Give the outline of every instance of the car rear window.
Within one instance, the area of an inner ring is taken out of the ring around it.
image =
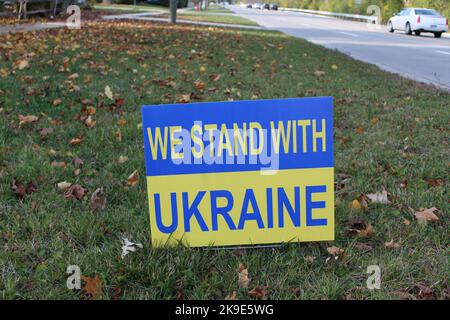
[[[424,9],[418,9],[420,10],[415,10],[416,15],[426,15],[435,16],[439,16],[439,15],[436,11],[432,10]]]

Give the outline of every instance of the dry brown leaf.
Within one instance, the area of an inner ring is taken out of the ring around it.
[[[244,288],[248,288],[250,282],[250,278],[248,276],[248,271],[246,267],[241,262],[239,265],[238,279],[238,283],[239,287]]]
[[[93,120],[91,115],[90,115],[85,119],[84,124],[89,128],[91,128],[95,126],[96,122],[97,121]]]
[[[122,140],[122,134],[120,129],[117,129],[116,133],[115,131],[115,135],[116,141],[121,142]]]
[[[191,98],[191,95],[189,94],[179,94],[181,95],[177,95],[177,102],[182,103],[186,103],[190,102]]]
[[[426,209],[425,209],[421,211],[415,212],[414,215],[418,222],[421,223],[426,223],[429,221],[438,221],[439,219],[439,217],[434,213],[439,211],[438,210],[438,209],[434,207]]]
[[[395,240],[391,239],[389,242],[385,242],[385,247],[391,249],[395,249],[400,248],[400,244],[393,241]]]
[[[79,138],[74,138],[70,140],[69,144],[72,146],[74,146],[79,145],[83,143],[83,138],[81,137],[77,137]]]
[[[117,122],[117,125],[121,127],[125,127],[123,126],[127,125],[128,121],[127,120],[122,118],[123,119],[119,119]]]
[[[70,186],[70,187],[65,193],[65,198],[70,199],[74,199],[81,200],[85,194],[86,190],[79,185],[78,184],[74,184]]]
[[[75,157],[72,162],[75,167],[81,166],[85,163],[84,162],[81,158],[77,157]]]
[[[316,257],[314,256],[307,255],[304,259],[305,261],[310,263],[314,263],[314,262],[316,259]]]
[[[364,127],[357,127],[356,130],[357,133],[360,134],[364,133],[365,131]]]
[[[38,120],[38,117],[33,115],[26,115],[28,116],[19,115],[19,128],[21,128],[26,124],[27,124],[39,121]]]
[[[379,122],[379,118],[377,117],[372,117],[370,121],[372,125],[374,125],[378,123]]]
[[[361,238],[370,237],[374,235],[374,229],[372,225],[359,220],[352,223],[349,230],[348,231],[348,235],[355,235]]]
[[[58,98],[54,100],[53,100],[52,104],[54,105],[52,106],[56,106],[55,107],[61,104],[62,102],[63,101],[59,98]]]
[[[139,181],[139,172],[136,170],[128,177],[127,182],[128,185],[133,186],[137,185]]]
[[[252,297],[261,300],[265,299],[267,295],[267,287],[256,287],[247,293]]]
[[[93,278],[85,276],[82,275],[81,278],[85,283],[83,287],[83,291],[87,294],[91,296],[92,300],[96,298],[102,294],[102,286],[100,278],[97,275]]]
[[[99,209],[102,210],[105,208],[106,204],[106,198],[104,195],[103,190],[102,188],[98,188],[92,193],[90,203],[90,207],[92,211],[95,211]]]
[[[370,245],[363,243],[358,242],[358,243],[355,244],[355,247],[360,251],[365,252],[369,252],[373,250],[373,247]]]
[[[233,291],[232,293],[225,297],[225,300],[239,300],[237,299],[237,295],[236,291]]]
[[[28,67],[29,67],[29,61],[27,60],[22,60],[20,61],[19,61],[17,65],[19,70],[22,70]]]
[[[327,252],[331,255],[337,257],[335,256],[339,256],[343,254],[344,252],[344,250],[339,248],[335,246],[332,246],[327,248]]]
[[[45,139],[46,137],[52,133],[53,133],[53,129],[51,128],[44,128],[40,130],[40,135],[41,139]]]
[[[68,165],[65,162],[61,161],[62,162],[54,161],[51,164],[52,167],[54,167],[64,168]]]
[[[38,191],[38,188],[36,184],[32,181],[29,182],[26,186],[21,183],[18,179],[14,178],[11,183],[10,187],[13,192],[18,198],[22,199],[26,196],[25,195],[33,193]]]
[[[195,88],[198,90],[203,90],[205,88],[205,84],[204,82],[200,80],[196,80],[194,83]]]

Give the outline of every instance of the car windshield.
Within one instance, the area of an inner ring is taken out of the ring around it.
[[[427,9],[417,9],[419,10],[415,10],[416,15],[426,15],[435,16],[439,16],[439,15],[435,10]]]

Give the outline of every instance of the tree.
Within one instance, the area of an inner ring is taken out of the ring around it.
[[[170,0],[170,23],[175,24],[176,22],[176,16],[177,12],[178,0]]]

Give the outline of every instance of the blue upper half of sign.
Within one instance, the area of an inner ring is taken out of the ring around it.
[[[147,176],[266,170],[275,170],[309,168],[333,167],[333,110],[331,97],[318,97],[316,98],[300,98],[199,103],[143,106],[142,111],[144,145]]]

